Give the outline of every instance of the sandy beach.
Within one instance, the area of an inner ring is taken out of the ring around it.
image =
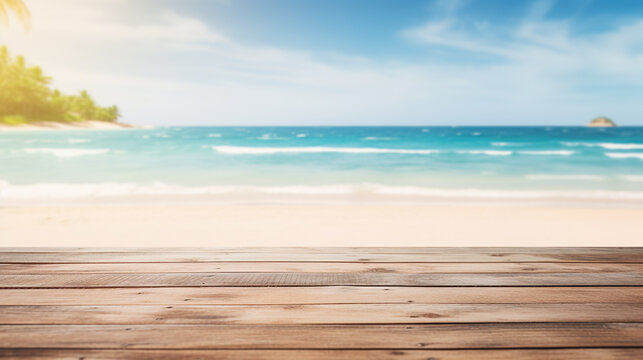
[[[408,205],[356,205],[152,205],[51,207],[12,207],[0,208],[0,246],[227,246],[643,246],[643,209],[611,208],[564,208]]]
[[[52,122],[40,122],[13,126],[0,124],[0,132],[28,131],[59,130],[80,130],[84,129],[91,130],[107,130],[124,129],[135,128],[137,127],[129,124],[113,122],[99,121],[83,121],[81,122],[68,123]]]

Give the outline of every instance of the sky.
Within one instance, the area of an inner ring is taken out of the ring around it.
[[[52,85],[70,94],[86,88],[100,105],[118,104],[125,123],[158,125],[582,125],[597,116],[608,116],[621,125],[643,125],[643,2],[639,0],[404,0],[24,0],[33,15],[30,32],[13,19],[7,28],[0,27],[0,44],[6,44],[13,54],[23,54],[30,64],[39,65],[54,79]]]

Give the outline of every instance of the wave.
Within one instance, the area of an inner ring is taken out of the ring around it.
[[[418,200],[442,199],[539,200],[553,199],[572,200],[643,200],[643,192],[627,191],[590,190],[503,190],[470,188],[466,189],[451,189],[410,186],[393,186],[367,183],[359,184],[274,186],[210,186],[192,187],[167,184],[158,182],[149,184],[127,183],[64,184],[58,183],[46,183],[26,185],[18,185],[0,181],[0,200],[7,201],[83,199],[140,196],[171,196],[238,195],[249,195],[258,194],[291,196],[295,195],[312,196],[334,195],[339,196],[354,195],[360,198],[364,195],[391,197]]]
[[[643,149],[643,144],[633,144],[613,143],[602,143],[598,145],[606,149],[613,150],[622,150],[639,149]]]
[[[42,139],[29,139],[22,142],[25,144],[46,143],[62,143],[63,141],[58,140]],[[91,141],[92,140],[86,139],[80,139],[70,138],[63,142],[69,143],[71,144],[82,143],[87,143]]]
[[[218,138],[222,137],[222,135],[217,133],[212,133],[214,134],[209,134],[208,137],[213,138]]]
[[[491,145],[494,146],[504,147],[505,146],[521,146],[525,144],[523,143],[505,142],[492,142]]]
[[[620,177],[629,182],[643,182],[643,175],[624,175]]]
[[[534,174],[530,175],[525,175],[525,179],[529,180],[542,181],[570,181],[568,180],[577,181],[602,181],[606,179],[606,177],[598,175],[590,175],[576,174],[560,175],[538,174]]]
[[[192,187],[155,182],[150,184],[128,183],[96,183],[80,184],[46,183],[26,185],[15,185],[0,181],[0,200],[41,199],[103,198],[110,197],[137,196],[178,196],[201,195],[221,195],[238,193],[253,194],[251,193],[277,194],[334,195],[348,194],[352,192],[350,187],[338,185],[305,186],[212,186]]]
[[[487,155],[492,156],[508,156],[513,154],[513,151],[507,150],[460,150],[455,152],[462,154]]]
[[[110,149],[85,149],[63,148],[24,148],[23,151],[30,154],[37,153],[43,153],[53,155],[57,157],[64,158],[76,157],[80,156],[97,155],[109,153]]]
[[[637,158],[643,160],[643,153],[605,153],[605,155],[611,158],[623,159],[632,158]]]
[[[307,134],[301,133],[299,134],[297,134],[296,137],[299,138],[304,138],[308,136]]]
[[[597,143],[575,142],[561,142],[564,146],[577,147],[581,146],[586,147],[601,147],[605,149],[612,150],[626,150],[639,149],[643,149],[643,144],[631,143]]]
[[[362,140],[371,141],[382,141],[395,140],[398,138],[392,137],[367,137]]]
[[[430,149],[409,149],[375,148],[369,147],[363,148],[341,147],[256,147],[234,146],[213,146],[212,149],[217,152],[227,154],[244,155],[263,155],[288,153],[292,154],[305,153],[341,153],[364,154],[419,154],[424,155],[433,154],[449,151],[444,150]],[[497,156],[507,156],[511,155],[515,152],[511,150],[458,150],[454,153],[463,154]],[[538,155],[572,155],[575,151],[563,150],[547,150],[545,151],[520,151],[519,154]]]
[[[289,154],[312,153],[339,153],[362,154],[383,154],[387,153],[396,154],[418,154],[425,155],[437,153],[440,150],[410,149],[396,149],[374,148],[360,148],[338,147],[253,147],[231,146],[213,146],[212,149],[217,152],[225,154],[244,155],[260,155],[285,153]]]
[[[598,200],[601,199],[609,200],[643,200],[643,192],[619,191],[597,190],[572,191],[558,190],[503,190],[481,189],[443,189],[416,187],[399,187],[379,185],[372,185],[376,193],[392,195],[426,196],[440,198],[469,198],[492,199],[586,199]]]
[[[597,143],[591,143],[573,142],[560,142],[562,145],[570,147],[581,147],[579,146],[588,147],[597,147],[600,145]]]
[[[270,134],[263,134],[263,135],[255,139],[262,140],[281,140],[285,139],[283,137],[279,137],[273,136]]]
[[[54,143],[58,142],[53,140],[37,139],[29,139],[27,140],[23,140],[24,144],[45,143]]]
[[[522,151],[518,152],[521,154],[532,155],[555,155],[568,156],[573,154],[576,152],[569,150],[544,150],[540,151]]]

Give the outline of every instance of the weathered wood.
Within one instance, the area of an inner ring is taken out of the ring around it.
[[[643,324],[638,323],[544,324],[536,324],[380,325],[308,325],[286,326],[197,325],[0,325],[0,348],[32,348],[143,349],[467,349],[548,348],[609,347],[643,347]]]
[[[193,262],[191,263],[99,263],[45,264],[0,264],[0,274],[8,275],[37,274],[94,273],[130,273],[221,272],[367,272],[400,273],[546,273],[581,272],[593,273],[598,272],[636,272],[643,275],[643,264],[589,263],[370,263],[348,262],[321,262],[317,263],[303,262]]]
[[[205,324],[262,324],[269,325],[292,324],[395,324],[418,323],[477,323],[552,322],[643,322],[643,304],[440,304],[328,304],[324,305],[181,305],[161,306],[157,305],[81,306],[0,306],[0,324]]]
[[[177,288],[104,288],[82,289],[65,288],[59,289],[0,289],[0,305],[154,305],[196,304],[201,305],[279,304],[321,304],[420,303],[504,304],[573,303],[643,303],[643,287],[551,287],[543,288],[521,287],[373,287],[325,286],[323,287],[223,287],[197,288],[193,287]]]
[[[0,252],[0,263],[56,263],[147,262],[203,262],[226,261],[271,261],[284,262],[288,261],[303,262],[454,262],[607,262],[630,263],[643,263],[643,257],[639,251],[627,252],[554,252],[550,253],[530,252],[523,252],[516,253],[504,252],[479,253],[475,252],[465,253],[444,252],[420,254],[414,253],[392,254],[378,253],[365,254],[355,253],[295,253],[285,252],[281,253],[199,252],[151,252],[147,253],[139,252]]]
[[[0,252],[0,357],[35,359],[40,358],[153,358],[280,359],[284,358],[409,359],[635,359],[643,356],[643,248],[205,248],[107,249],[73,248],[30,249],[12,248]]]
[[[507,274],[503,273],[483,274],[402,274],[380,273],[174,273],[170,274],[80,274],[48,275],[0,275],[0,288],[40,287],[53,288],[61,287],[74,288],[109,287],[183,287],[206,286],[240,286],[244,287],[261,286],[337,286],[341,285],[358,286],[643,286],[643,275],[636,273],[556,273],[534,274]]]
[[[0,358],[8,358],[38,360],[42,359],[97,360],[127,359],[154,360],[165,358],[192,360],[208,359],[225,360],[250,359],[257,360],[282,360],[286,359],[313,360],[343,359],[352,360],[426,360],[430,359],[439,360],[514,360],[518,359],[531,360],[629,360],[643,358],[643,349],[637,348],[587,348],[583,349],[546,349],[494,350],[133,350],[62,350],[40,349],[14,349],[0,350]]]

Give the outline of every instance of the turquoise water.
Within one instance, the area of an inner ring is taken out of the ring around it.
[[[169,127],[152,129],[89,131],[84,130],[0,133],[0,201],[17,202],[25,200],[100,199],[133,196],[140,197],[173,196],[195,200],[242,194],[248,198],[258,194],[279,197],[391,198],[415,201],[434,199],[571,199],[580,200],[643,201],[643,128],[519,127]]]

